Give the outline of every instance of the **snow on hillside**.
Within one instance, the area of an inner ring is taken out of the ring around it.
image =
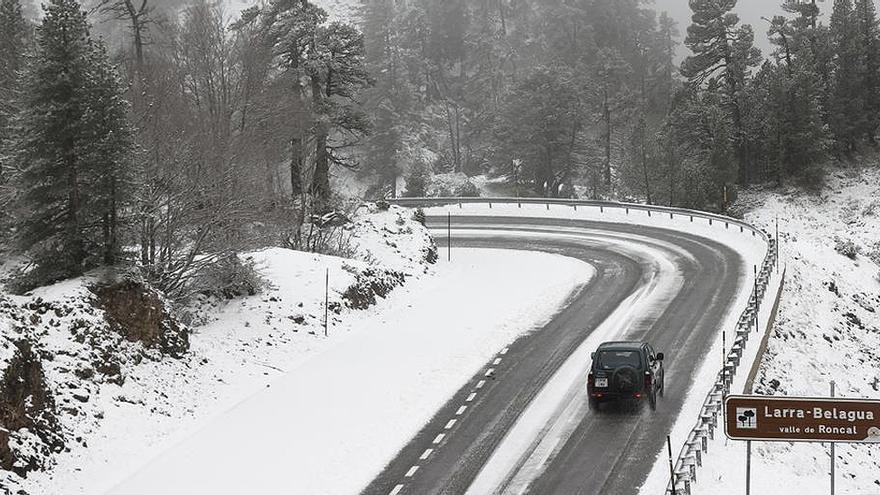
[[[332,344],[319,337],[312,341],[313,351],[300,352],[284,361],[264,359],[284,368],[265,380],[267,387],[211,420],[195,433],[163,453],[108,493],[121,495],[210,493],[216,495],[236,495],[244,493],[335,494],[357,493],[468,379],[515,337],[545,322],[574,290],[591,279],[593,268],[577,260],[544,253],[482,250],[454,250],[452,263],[440,262],[432,275],[399,290],[384,304],[368,312],[341,319],[332,329]],[[234,336],[241,334],[231,322],[256,310],[221,317],[223,331]],[[291,275],[274,271],[269,277],[280,283]]]
[[[746,220],[772,230],[778,215],[780,228],[782,261],[787,267],[787,276],[777,322],[755,384],[755,393],[798,396],[828,396],[831,380],[837,382],[837,396],[880,399],[880,235],[880,171],[875,169],[834,171],[823,194],[815,196],[789,190],[781,192],[747,191],[740,200],[748,209]],[[807,495],[828,493],[830,464],[827,445],[814,444],[754,443],[753,448],[753,493],[772,493],[785,486],[786,492]],[[699,470],[695,494],[742,494],[745,474],[745,443],[724,440],[722,435],[709,448],[705,469]],[[839,445],[836,450],[838,494],[880,494],[880,453],[874,445]]]
[[[46,472],[31,472],[26,479],[0,469],[0,494],[16,493],[19,486],[31,494],[89,493],[109,488],[116,477],[136,467],[156,448],[268,385],[277,376],[313,354],[332,346],[337,336],[354,332],[350,326],[340,333],[336,328],[363,312],[353,310],[374,303],[403,282],[421,277],[437,254],[425,227],[413,220],[411,211],[396,207],[381,211],[374,205],[361,206],[345,230],[360,261],[273,248],[249,254],[271,284],[262,294],[221,303],[206,299],[201,310],[207,313],[207,325],[194,329],[189,352],[179,360],[113,332],[90,287],[102,278],[101,272],[36,290],[26,296],[11,296],[0,291],[0,377],[11,367],[18,342],[28,342],[41,364],[44,380],[54,405],[48,418],[57,428],[22,427],[10,433],[0,429],[0,440],[18,454],[20,465]],[[329,301],[329,339],[323,337],[325,270],[330,272]],[[63,446],[54,435],[56,430],[62,434]]]

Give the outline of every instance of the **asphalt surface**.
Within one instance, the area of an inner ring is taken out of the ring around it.
[[[659,248],[684,278],[676,294],[668,295],[656,318],[628,332],[630,337],[650,341],[658,352],[666,353],[666,389],[655,410],[609,405],[601,413],[585,412],[527,485],[514,489],[505,483],[494,487],[493,493],[576,494],[636,494],[651,470],[680,411],[695,374],[720,330],[720,325],[744,283],[742,257],[725,246],[699,236],[640,226],[557,219],[478,217],[453,217],[453,246],[529,250],[561,254],[586,261],[595,267],[596,275],[589,284],[571,298],[547,325],[520,338],[509,347],[500,365],[489,363],[454,395],[364,490],[363,495],[412,494],[464,494],[497,449],[504,448],[503,439],[559,367],[645,280],[653,269],[650,259],[641,259],[621,244],[621,236],[631,243],[645,242],[644,238],[660,241]],[[429,219],[429,226],[437,230],[437,241],[445,257],[445,219]],[[495,370],[491,378],[484,375],[487,368]],[[455,426],[448,427],[449,418],[456,418]],[[466,412],[457,414],[463,404]]]

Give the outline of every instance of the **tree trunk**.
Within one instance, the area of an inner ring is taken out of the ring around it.
[[[66,157],[68,173],[68,239],[69,245],[67,246],[72,264],[73,274],[78,275],[82,273],[84,258],[85,260],[84,245],[82,235],[82,227],[80,223],[80,214],[81,200],[79,188],[78,171],[76,161],[72,156]]]
[[[609,97],[607,88],[604,93],[603,106],[603,119],[605,123],[604,143],[605,147],[604,178],[604,182],[606,189],[606,193],[610,193],[611,189],[612,176],[611,175],[611,152],[612,148],[611,144],[612,136],[612,122],[611,124],[612,115],[610,107]]]
[[[302,175],[303,163],[303,158],[304,152],[302,138],[298,136],[292,139],[291,144],[290,176],[292,192],[291,194],[294,201],[302,195],[303,191]]]
[[[328,130],[326,124],[320,124],[316,130],[316,147],[315,168],[312,181],[311,192],[319,213],[324,213],[329,206],[330,195],[329,168],[329,156],[327,148],[328,134]]]
[[[642,130],[641,141],[641,157],[642,169],[645,183],[646,197],[647,202],[649,205],[653,204],[653,200],[652,196],[648,170],[648,163],[645,142],[644,130]]]

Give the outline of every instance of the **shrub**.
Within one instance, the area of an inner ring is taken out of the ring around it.
[[[876,264],[880,266],[880,241],[874,243],[871,249],[867,255],[870,260]]]
[[[455,193],[455,197],[480,197],[480,192],[475,184],[468,180],[456,188]]]
[[[416,208],[414,211],[412,216],[413,220],[419,223],[424,226],[426,223],[426,216],[424,210],[421,208]]]
[[[406,187],[405,197],[423,197],[427,196],[427,192],[431,182],[431,168],[426,164],[420,161],[415,163],[407,176],[405,177]]]
[[[861,252],[861,248],[857,245],[850,239],[843,239],[839,238],[835,238],[835,251],[851,259],[855,260]]]
[[[824,168],[817,164],[812,164],[804,169],[795,179],[797,184],[804,188],[808,191],[814,193],[820,192],[823,188],[825,183],[826,173]]]
[[[395,288],[403,284],[405,280],[405,275],[399,272],[369,268],[369,269],[357,274],[355,283],[348,287],[342,296],[345,303],[349,308],[358,309],[364,309],[368,308],[376,303],[376,297],[384,298]]]
[[[205,295],[219,297],[225,299],[231,299],[242,296],[251,296],[261,292],[267,283],[259,273],[255,265],[251,259],[243,260],[238,256],[230,255],[212,264],[200,273],[193,283],[194,290]]]

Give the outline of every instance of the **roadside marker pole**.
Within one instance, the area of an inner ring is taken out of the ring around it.
[[[756,311],[759,311],[758,288],[758,272],[757,265],[753,265],[754,271],[755,280],[754,284],[755,304],[755,307]]]
[[[324,328],[324,332],[326,338],[328,335],[328,322],[329,312],[328,308],[329,304],[329,268],[326,269],[325,284],[325,303],[324,305],[325,309]]]
[[[451,261],[451,213],[448,212],[447,235],[448,258],[448,261]]]
[[[726,330],[722,327],[722,385],[723,383],[722,392],[722,400],[726,397],[727,391],[726,361],[726,355],[727,357],[726,348]]]
[[[776,268],[778,272],[779,266],[779,243],[780,239],[779,234],[779,222],[778,215],[776,215],[775,227],[776,229],[776,242],[775,246],[776,252]]]
[[[758,287],[758,272],[757,265],[754,265],[754,298],[755,302],[754,306],[755,312],[755,328],[756,332],[760,332],[759,316],[760,308],[759,310]]]
[[[673,460],[671,444],[671,439],[669,435],[667,435],[667,442],[669,463],[670,473],[671,477],[672,495],[677,495],[676,482],[675,477]]]
[[[835,468],[836,460],[835,443],[832,442],[830,445],[831,463],[830,482],[831,495],[835,495]],[[831,381],[830,386],[830,395],[832,398],[835,397],[835,381]]]

